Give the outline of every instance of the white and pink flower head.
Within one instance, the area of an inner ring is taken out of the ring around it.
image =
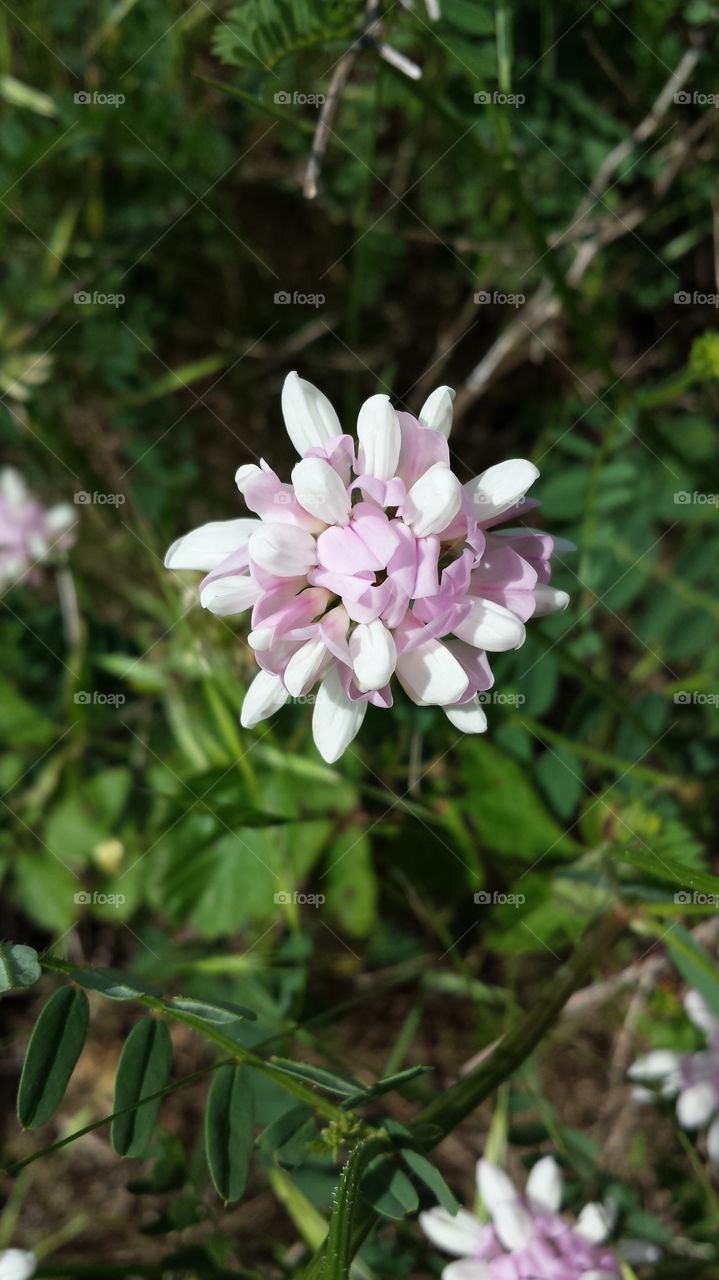
[[[29,491],[22,476],[12,467],[0,469],[0,591],[4,591],[24,579],[36,579],[38,567],[49,559],[53,552],[69,548],[74,542],[73,528],[76,518],[73,506],[62,504],[46,509]]]
[[[242,724],[249,728],[278,710],[288,698],[306,696],[320,679],[313,715],[314,740],[325,761],[335,762],[358,732],[369,704],[391,707],[393,675],[416,705],[441,705],[453,725],[464,732],[484,732],[487,719],[477,696],[494,683],[486,654],[521,647],[528,618],[566,608],[568,596],[549,585],[553,539],[530,528],[499,530],[496,526],[539,505],[525,494],[539,473],[532,463],[519,459],[500,463],[463,485],[451,470],[448,442],[454,393],[446,386],[433,391],[417,418],[393,408],[387,395],[375,394],[360,407],[356,439],[344,433],[332,404],[318,389],[291,372],[283,387],[282,408],[287,431],[300,456],[287,485],[264,463],[241,466],[235,479],[247,506],[258,517],[206,524],[172,544],[165,561],[168,568],[206,570],[199,592],[203,606],[223,616],[253,608],[249,641],[261,670],[249,688],[242,710]]]
[[[552,1156],[544,1156],[531,1169],[523,1196],[519,1193],[506,1173],[484,1158],[477,1164],[477,1188],[490,1221],[483,1223],[473,1214],[461,1209],[454,1217],[439,1206],[420,1214],[420,1227],[436,1247],[459,1259],[443,1268],[442,1280],[619,1280],[622,1274],[621,1259],[628,1262],[656,1261],[659,1253],[654,1246],[640,1241],[625,1241],[612,1248],[606,1242],[613,1228],[614,1214],[610,1207],[594,1202],[586,1204],[573,1224],[561,1212],[563,1182],[561,1170]]]
[[[719,1164],[719,1017],[710,1009],[702,995],[690,989],[684,996],[684,1008],[689,1018],[707,1039],[707,1049],[691,1052],[679,1052],[661,1049],[652,1050],[635,1061],[629,1069],[628,1076],[635,1086],[633,1092],[635,1100],[643,1102],[654,1101],[657,1097],[676,1098],[676,1115],[681,1127],[691,1131],[707,1128],[707,1154],[712,1162]]]

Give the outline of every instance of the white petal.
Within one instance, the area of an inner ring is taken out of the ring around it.
[[[357,431],[359,442],[359,455],[360,473],[373,476],[383,480],[391,479],[395,474],[399,458],[401,443],[401,435],[399,421],[396,412],[390,403],[388,395],[378,394],[371,397],[363,403],[358,416]]]
[[[352,702],[343,690],[336,666],[332,666],[324,678],[315,701],[312,724],[314,740],[318,750],[327,763],[333,763],[340,757],[359,731],[367,709],[367,701]]]
[[[532,1234],[532,1219],[519,1200],[500,1202],[493,1214],[493,1221],[498,1238],[505,1248],[511,1251],[523,1249],[530,1241]]]
[[[617,1275],[616,1271],[608,1271],[604,1269],[599,1269],[593,1268],[580,1274],[579,1280],[617,1280]]]
[[[673,1051],[659,1049],[651,1051],[637,1059],[629,1068],[627,1074],[629,1079],[643,1084],[661,1084],[670,1082],[677,1087],[681,1080],[680,1069],[681,1055]]]
[[[694,990],[688,990],[684,998],[684,1008],[692,1023],[709,1038],[716,1036],[719,1031],[719,1018],[713,1013],[700,993]]]
[[[517,1192],[511,1180],[505,1172],[489,1161],[483,1158],[478,1161],[477,1168],[477,1187],[483,1204],[492,1216],[500,1204],[517,1199]]]
[[[451,1263],[442,1270],[442,1280],[491,1280],[491,1271],[486,1263],[468,1258]]]
[[[399,681],[411,699],[418,705],[438,705],[445,706],[457,701],[467,689],[468,677],[457,660],[439,640],[431,639],[397,658],[396,670]]]
[[[237,574],[219,578],[208,584],[201,590],[200,599],[202,606],[219,616],[227,616],[243,612],[257,601],[261,593],[260,589],[249,575]]]
[[[35,1274],[36,1266],[36,1260],[33,1252],[17,1249],[0,1250],[0,1280],[27,1280]]]
[[[713,1084],[706,1081],[688,1087],[681,1092],[677,1100],[677,1117],[681,1126],[688,1129],[697,1129],[706,1125],[717,1109],[718,1101],[717,1092]]]
[[[310,448],[325,445],[331,438],[342,434],[339,419],[329,399],[313,385],[298,376],[296,372],[292,372],[285,378],[281,401],[285,426],[290,439],[300,455],[304,456]]]
[[[430,1241],[438,1248],[460,1257],[471,1256],[480,1246],[484,1237],[484,1228],[475,1216],[460,1208],[454,1217],[444,1209],[437,1207],[419,1214],[419,1224]]]
[[[613,1223],[613,1216],[607,1207],[597,1202],[591,1202],[584,1206],[577,1219],[575,1229],[577,1233],[590,1243],[599,1244],[606,1240],[612,1229]]]
[[[243,728],[250,728],[268,717],[281,708],[287,700],[288,694],[281,681],[278,677],[262,669],[254,678],[247,691],[242,707],[240,720]]]
[[[286,524],[261,523],[252,534],[249,540],[249,557],[259,566],[275,576],[287,578],[304,575],[317,561],[316,545],[314,537],[306,530]]]
[[[527,492],[540,473],[535,465],[524,459],[511,459],[491,467],[463,487],[475,505],[477,519],[480,523],[499,514],[515,505]]]
[[[59,504],[49,509],[46,513],[46,523],[49,534],[59,534],[70,528],[77,520],[77,509],[69,504]]]
[[[322,673],[330,659],[330,655],[324,642],[320,640],[309,640],[297,650],[288,663],[283,678],[285,686],[292,697],[299,697],[308,692]]]
[[[357,625],[349,639],[349,646],[356,682],[363,692],[383,688],[389,681],[396,665],[396,646],[392,635],[379,618],[370,623]]]
[[[405,517],[405,522],[411,526],[416,537],[421,537],[442,532],[451,522],[459,510],[461,503],[462,488],[458,479],[448,467],[441,463],[435,463],[414,483],[409,491],[409,512]]]
[[[254,518],[241,518],[233,520],[207,523],[175,541],[165,555],[165,567],[174,570],[202,570],[207,572],[216,568],[231,554],[244,546],[252,532],[259,528],[261,522]]]
[[[719,1115],[712,1122],[707,1132],[707,1152],[710,1160],[714,1163],[719,1163]]]
[[[450,721],[457,729],[466,734],[486,732],[487,726],[487,717],[476,696],[472,701],[459,705],[444,707],[445,713]]]
[[[30,494],[24,479],[20,472],[12,467],[5,467],[0,472],[0,495],[5,501],[14,506],[22,506]]]
[[[465,619],[455,627],[454,634],[459,638],[478,648],[493,652],[501,652],[521,647],[525,638],[525,628],[520,619],[509,610],[491,600],[478,598],[473,604],[471,611]]]
[[[551,1156],[545,1156],[532,1166],[526,1185],[526,1194],[532,1208],[538,1212],[557,1213],[561,1205],[563,1180],[561,1171],[555,1159]]]
[[[291,478],[297,500],[305,511],[328,524],[344,525],[348,523],[351,503],[349,495],[339,475],[327,461],[319,458],[304,458],[293,469]]]
[[[534,588],[535,607],[533,617],[539,617],[549,615],[566,609],[570,600],[568,593],[548,585],[540,584]]]
[[[419,418],[420,425],[439,431],[445,438],[449,437],[452,425],[453,411],[453,403],[456,392],[448,386],[440,386],[431,393],[420,411]]]

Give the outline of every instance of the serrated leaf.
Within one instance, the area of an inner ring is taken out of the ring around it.
[[[13,988],[23,988],[32,986],[41,976],[42,972],[37,953],[34,948],[26,945],[7,942],[0,944],[0,992],[9,990]]]
[[[254,1106],[249,1074],[246,1068],[225,1064],[216,1071],[209,1093],[205,1121],[205,1146],[209,1171],[217,1192],[226,1203],[234,1203],[241,1199],[247,1183],[253,1150]]]
[[[23,1128],[34,1129],[46,1124],[60,1105],[69,1081],[85,1042],[89,1018],[89,1002],[83,990],[70,986],[59,988],[44,1006],[33,1032],[26,1055],[21,1077],[17,1103],[18,1117]]]
[[[142,1159],[147,1152],[162,1100],[157,1098],[143,1104],[142,1099],[163,1089],[168,1081],[172,1058],[172,1046],[167,1026],[153,1017],[146,1017],[134,1026],[123,1048],[117,1070],[114,1099],[114,1110],[134,1109],[114,1118],[111,1127],[111,1142],[116,1154]]]

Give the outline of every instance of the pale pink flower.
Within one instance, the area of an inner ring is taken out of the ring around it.
[[[46,509],[29,491],[22,476],[12,467],[0,469],[0,592],[26,578],[31,580],[36,577],[38,567],[56,551],[69,548],[74,540],[75,513],[73,507],[65,503]]]
[[[356,439],[344,433],[332,404],[321,391],[291,372],[283,387],[282,406],[286,429],[301,458],[284,484],[265,462],[240,467],[235,481],[255,518],[209,523],[173,543],[166,556],[167,568],[206,570],[200,589],[201,604],[222,616],[253,609],[249,643],[261,670],[248,690],[240,719],[247,728],[277,711],[289,697],[305,697],[320,680],[313,716],[314,740],[325,761],[336,761],[359,731],[368,705],[391,707],[393,675],[416,705],[441,705],[454,726],[466,733],[485,731],[487,718],[477,696],[494,683],[486,654],[521,647],[528,618],[566,608],[568,596],[549,585],[553,539],[529,528],[498,530],[496,526],[539,505],[525,496],[539,471],[521,458],[500,463],[463,485],[451,470],[448,442],[454,393],[445,386],[432,393],[417,418],[394,409],[385,394],[374,395],[361,406]]]
[[[704,1035],[708,1044],[707,1049],[694,1052],[679,1052],[659,1049],[651,1051],[635,1061],[628,1071],[629,1078],[636,1086],[633,1092],[636,1101],[652,1101],[658,1096],[676,1099],[676,1112],[679,1125],[688,1130],[698,1130],[707,1127],[707,1150],[710,1160],[719,1164],[719,1017],[712,1012],[699,992],[689,989],[684,998],[684,1007],[689,1018]]]
[[[28,1251],[12,1248],[0,1251],[0,1280],[29,1280],[35,1273],[37,1265],[35,1255]]]
[[[599,1202],[586,1204],[573,1224],[560,1213],[563,1182],[560,1168],[550,1155],[536,1162],[529,1174],[524,1195],[520,1195],[506,1173],[484,1158],[477,1164],[477,1184],[481,1201],[490,1218],[485,1224],[473,1214],[460,1209],[456,1216],[439,1207],[419,1214],[421,1228],[436,1247],[461,1260],[447,1264],[442,1273],[443,1280],[617,1280],[621,1275],[620,1255],[626,1261],[653,1261],[659,1255],[653,1246],[637,1241],[624,1241],[615,1249],[605,1243],[612,1231],[614,1212]]]

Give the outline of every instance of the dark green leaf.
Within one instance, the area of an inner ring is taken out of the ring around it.
[[[142,1104],[142,1099],[164,1088],[168,1081],[172,1057],[172,1046],[167,1026],[153,1017],[146,1017],[134,1026],[124,1046],[118,1066],[115,1085],[114,1110],[133,1109],[115,1117],[111,1126],[111,1142],[116,1154],[142,1159],[147,1152],[161,1103],[160,1097]]]
[[[241,1199],[247,1183],[253,1147],[254,1111],[252,1090],[248,1071],[243,1067],[226,1064],[216,1071],[209,1093],[205,1121],[205,1145],[208,1165],[213,1184],[224,1202],[233,1203]]]
[[[72,986],[64,986],[54,993],[43,1009],[33,1032],[26,1055],[19,1087],[17,1107],[19,1120],[23,1127],[33,1129],[44,1125],[52,1116],[60,1104],[85,1041],[89,1019],[89,1002],[84,992]]]

